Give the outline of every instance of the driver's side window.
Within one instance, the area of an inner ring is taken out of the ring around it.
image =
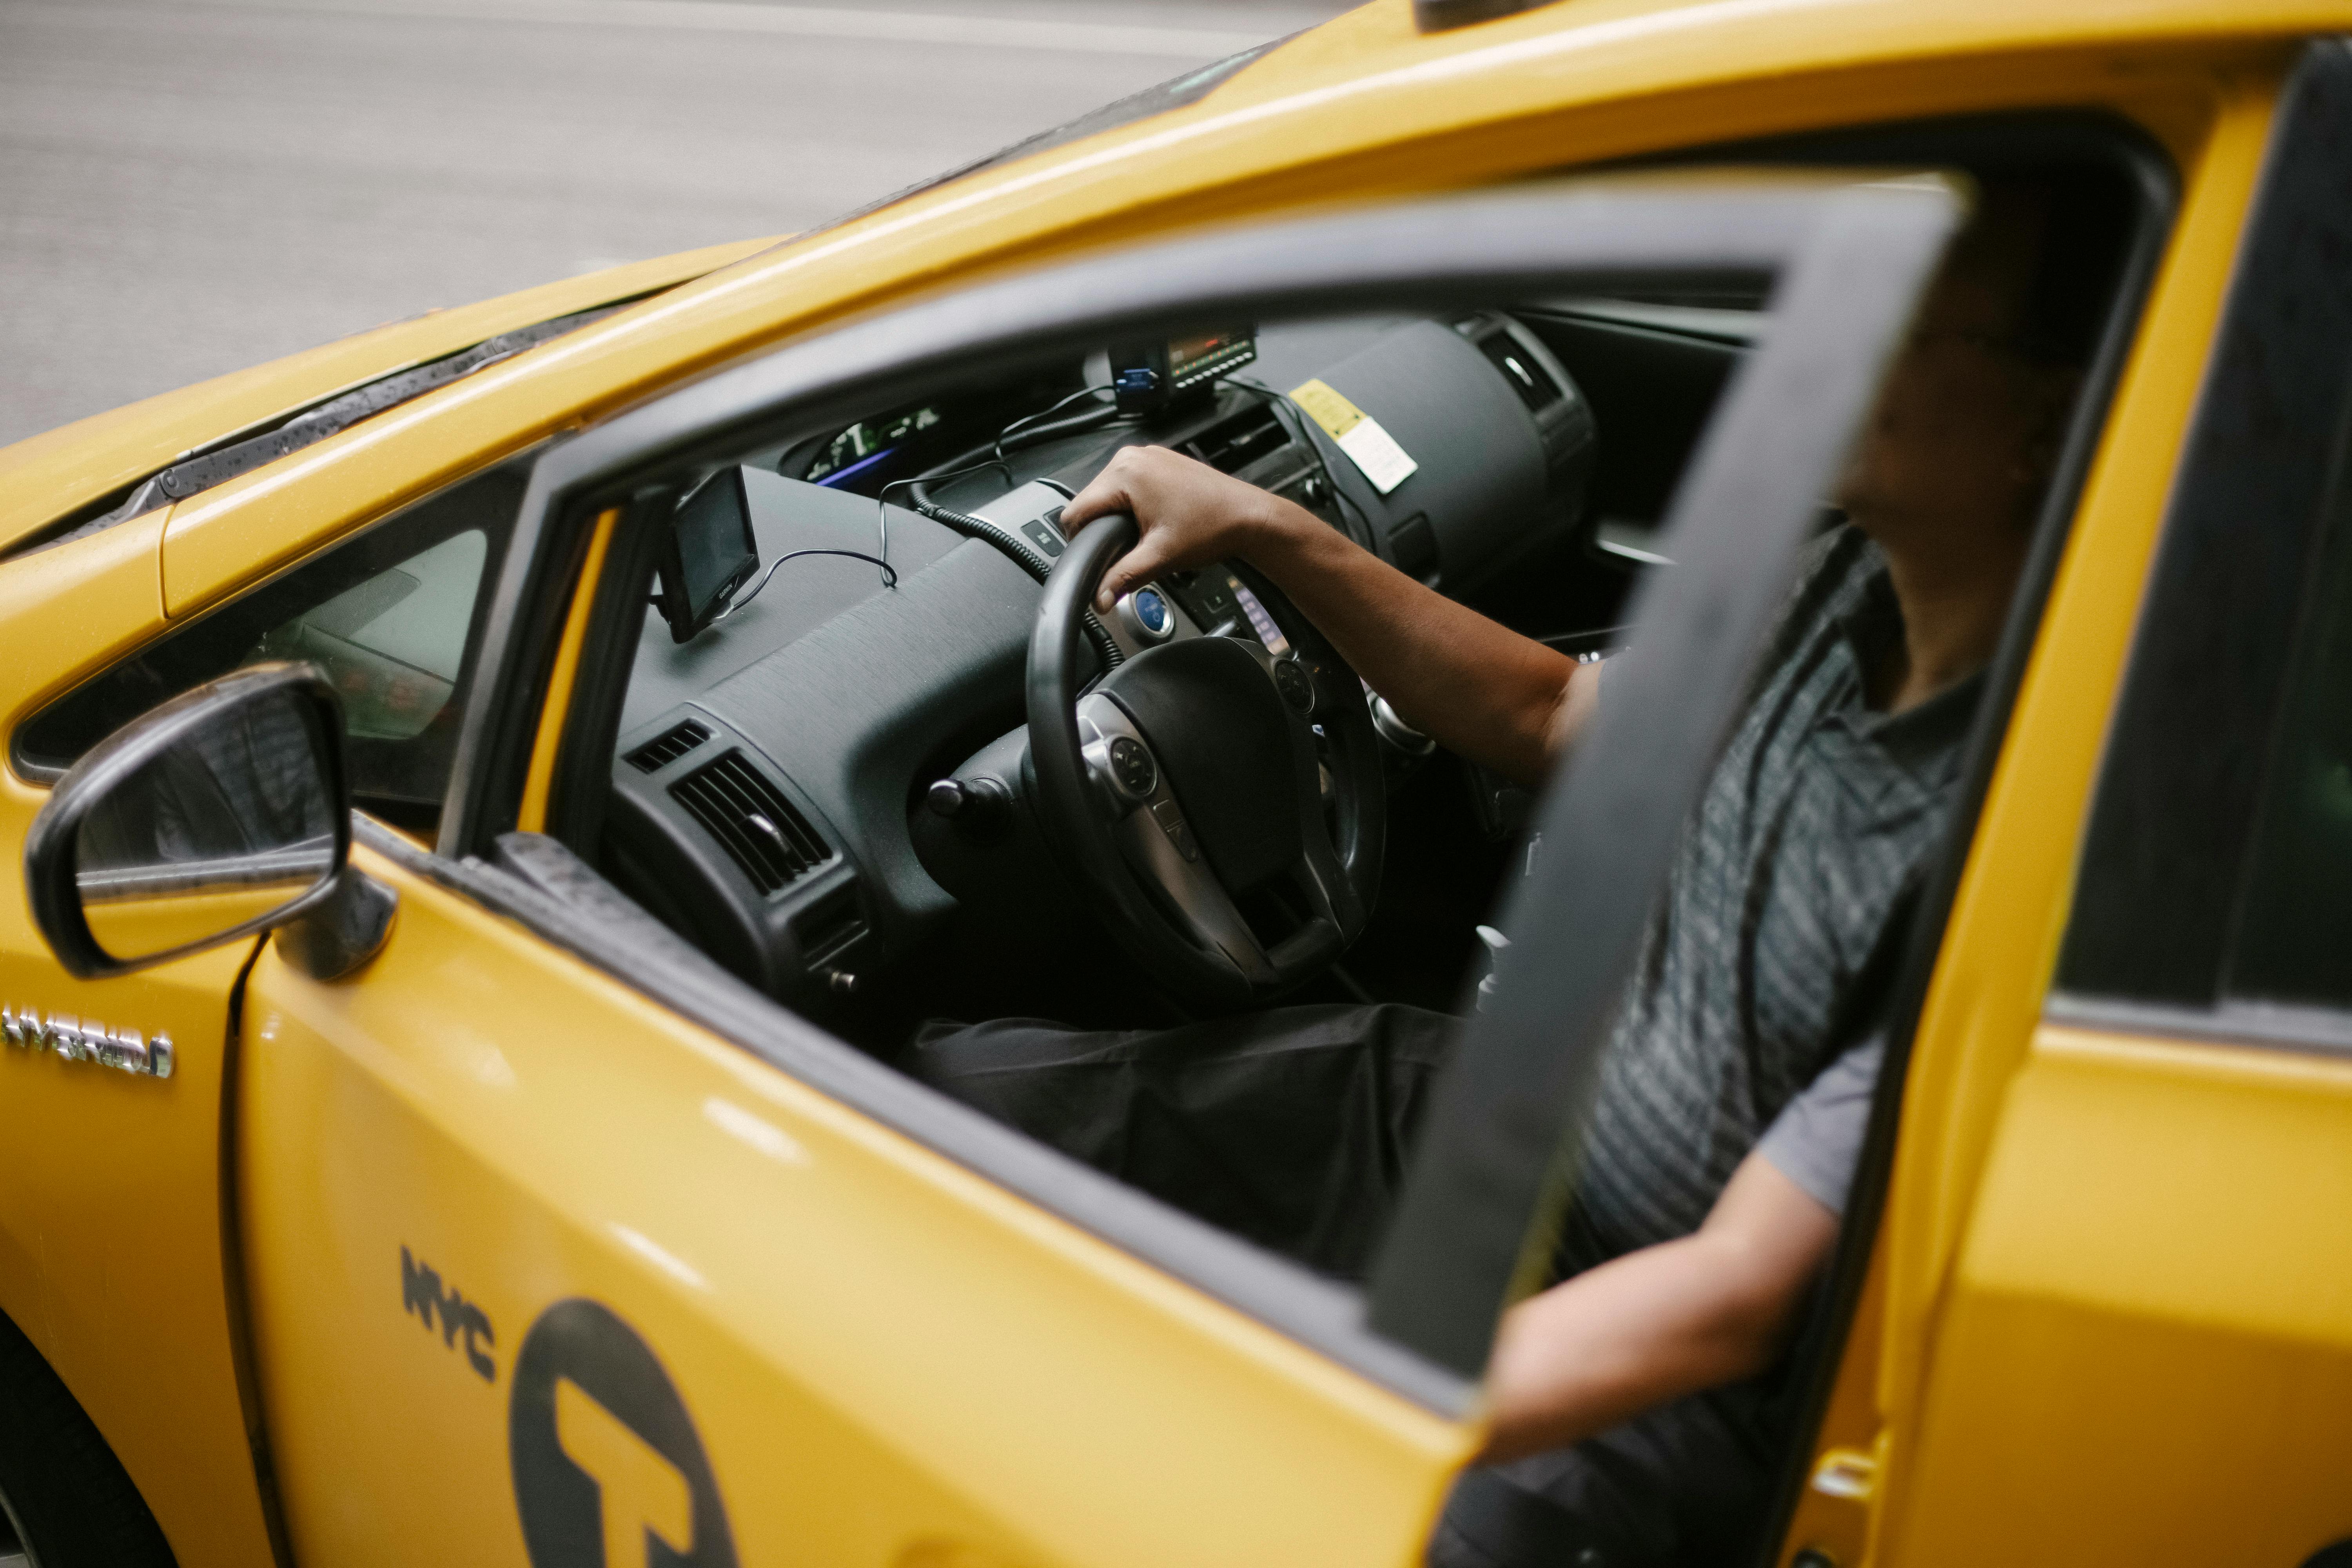
[[[278,660],[313,664],[342,699],[354,800],[365,809],[411,832],[431,832],[439,817],[491,575],[502,559],[523,483],[513,469],[497,469],[473,478],[289,571],[136,653],[50,704],[18,732],[16,763],[36,776],[61,773],[97,742],[163,700],[245,665]]]

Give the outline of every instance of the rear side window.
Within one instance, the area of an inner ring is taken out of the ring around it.
[[[2222,990],[2232,997],[2308,1005],[2352,1006],[2352,540],[2340,511],[2329,531],[2328,556],[2300,632],[2282,727],[2266,773],[2238,921],[2231,942]]]
[[[425,734],[448,711],[462,669],[467,635],[488,555],[488,535],[481,528],[469,528],[376,574],[262,636],[247,660],[309,661],[320,667],[344,698],[347,731],[354,739],[406,742]]]
[[[396,826],[430,830],[437,822],[488,598],[488,585],[502,557],[524,486],[521,470],[502,468],[472,479],[278,577],[140,651],[46,708],[19,731],[15,745],[17,768],[37,776],[61,772],[99,742],[165,700],[247,664],[279,660],[311,663],[322,671],[342,699],[355,799]]]
[[[2171,502],[2107,749],[2057,976],[2062,1001],[2182,1013],[2249,1039],[2302,1026],[2236,1004],[2349,1009],[2352,1005],[2352,279],[2336,259],[2352,248],[2352,212],[2343,201],[2343,127],[2352,123],[2352,50],[2333,40],[2308,49],[2284,100]]]

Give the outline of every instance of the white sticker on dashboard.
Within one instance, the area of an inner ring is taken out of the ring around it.
[[[1349,457],[1381,494],[1387,494],[1417,470],[1417,464],[1377,421],[1367,416],[1336,443]]]
[[[1291,399],[1321,426],[1381,493],[1385,496],[1417,470],[1418,464],[1373,417],[1364,413],[1343,395],[1318,378],[1306,383],[1292,391]]]

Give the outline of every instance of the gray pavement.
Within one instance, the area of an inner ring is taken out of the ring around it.
[[[803,227],[1196,65],[1346,10],[1338,0],[912,0],[812,6],[774,0],[0,0],[0,446],[112,406],[394,320],[629,259]]]

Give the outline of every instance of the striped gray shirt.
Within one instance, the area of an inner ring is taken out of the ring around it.
[[[1901,616],[1882,554],[1858,530],[1843,525],[1818,540],[1754,680],[1753,697],[1711,776],[1680,848],[1612,1037],[1560,1262],[1570,1271],[1696,1230],[1741,1160],[1818,1077],[1824,1100],[1776,1130],[1767,1155],[1809,1189],[1832,1185],[1840,1207],[1867,1095],[1827,1094],[1831,1059],[1855,1040],[1836,1040],[1842,1001],[1854,984],[1906,880],[1933,849],[1947,821],[1981,678],[1972,678],[1898,715],[1873,712],[1866,704],[1864,674],[1902,634]],[[1829,1143],[1809,1160],[1805,1140]],[[1819,1173],[1843,1158],[1844,1176]]]

